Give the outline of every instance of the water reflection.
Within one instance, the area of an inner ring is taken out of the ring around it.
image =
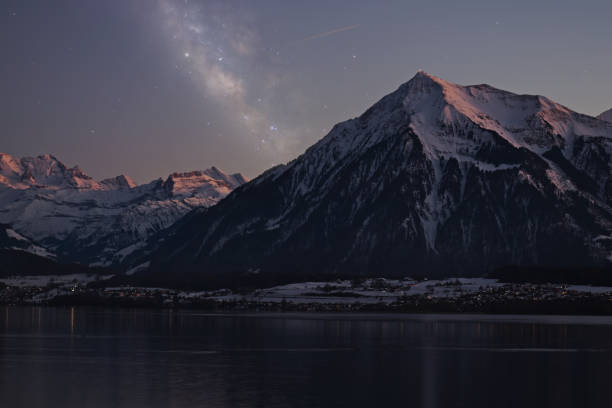
[[[607,318],[509,317],[465,316],[335,315],[281,314],[247,315],[222,315],[164,310],[5,307],[0,326],[0,388],[3,406],[18,407],[56,406],[69,407],[146,406],[150,407],[217,406],[241,407],[412,406],[418,407],[591,406],[609,406],[612,399],[612,380],[608,374],[612,361],[612,320]]]
[[[73,335],[74,335],[74,326],[75,312],[75,308],[73,307],[71,307],[70,312],[70,334]]]

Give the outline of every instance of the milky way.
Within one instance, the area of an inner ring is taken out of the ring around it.
[[[177,57],[177,67],[186,71],[203,93],[203,97],[210,98],[227,108],[236,121],[240,123],[248,142],[252,143],[257,151],[264,151],[269,154],[284,153],[294,134],[292,130],[282,127],[265,113],[267,109],[262,99],[249,94],[249,75],[244,75],[245,67],[252,63],[256,53],[261,52],[257,33],[240,20],[231,10],[220,7],[213,7],[182,1],[160,0],[159,5],[163,22],[162,26],[170,38],[168,43]],[[250,103],[249,100],[256,100],[256,104]]]

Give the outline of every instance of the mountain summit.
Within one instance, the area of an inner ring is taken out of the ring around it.
[[[152,279],[212,283],[256,274],[260,279],[283,280],[309,279],[317,277],[368,275],[402,276],[479,275],[508,264],[560,266],[609,264],[612,248],[612,124],[572,111],[543,96],[519,95],[486,85],[460,86],[420,71],[412,79],[378,102],[359,117],[336,125],[330,133],[289,164],[275,167],[238,189],[203,214],[194,215],[167,238],[164,246],[155,255],[149,272]]]
[[[11,231],[22,234],[57,255],[57,259],[63,262],[77,262],[92,265],[114,265],[122,263],[130,254],[144,247],[148,238],[171,225],[193,209],[214,205],[234,189],[247,181],[240,174],[228,175],[214,167],[201,171],[171,174],[165,180],[159,179],[143,185],[136,185],[128,176],[122,175],[97,182],[77,167],[69,168],[52,155],[45,155],[18,159],[6,154],[0,154],[0,223],[10,224]]]
[[[0,153],[0,184],[9,186],[16,189],[26,189],[32,187],[40,186],[50,188],[61,188],[72,187],[77,188],[98,189],[102,188],[98,183],[88,176],[77,166],[70,168],[66,166],[55,157],[48,154],[35,157],[26,157],[17,159],[7,154]]]

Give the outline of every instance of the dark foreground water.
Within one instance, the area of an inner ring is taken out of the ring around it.
[[[0,407],[11,407],[392,407],[612,407],[612,319],[588,317],[536,317],[426,315],[214,314],[152,310],[0,307]]]

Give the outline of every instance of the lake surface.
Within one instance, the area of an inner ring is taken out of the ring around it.
[[[302,314],[210,314],[199,312],[137,309],[0,307],[0,407],[392,407],[612,407],[612,318],[584,317],[422,315]]]

